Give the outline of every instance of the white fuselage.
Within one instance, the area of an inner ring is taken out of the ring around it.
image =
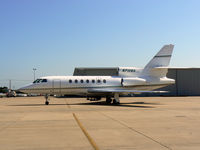
[[[152,78],[151,80],[143,78],[134,77],[104,76],[50,76],[46,77],[41,77],[38,81],[38,83],[36,79],[36,82],[29,85],[21,88],[20,91],[22,91],[26,93],[45,94],[66,95],[88,95],[86,96],[95,95],[107,96],[109,94],[103,93],[89,93],[88,90],[91,89],[95,88],[111,89],[115,88],[120,89],[126,89],[149,90],[153,90],[174,83],[174,80],[166,78],[154,79]],[[111,94],[110,92],[109,95]]]

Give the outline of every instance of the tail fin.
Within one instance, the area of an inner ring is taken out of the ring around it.
[[[175,45],[169,44],[171,45],[164,45],[162,48],[153,58],[144,68],[142,72],[142,75],[145,75],[158,77],[162,77],[166,76],[168,70],[167,66],[168,67],[170,62],[174,46]]]

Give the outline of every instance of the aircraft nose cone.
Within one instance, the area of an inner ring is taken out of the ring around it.
[[[29,86],[26,86],[22,87],[18,89],[20,92],[27,93],[27,92],[30,87]]]
[[[25,93],[26,89],[25,87],[22,87],[18,89],[19,91]]]

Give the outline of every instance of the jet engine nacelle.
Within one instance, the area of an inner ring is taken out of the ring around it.
[[[146,80],[141,78],[123,78],[122,85],[125,86],[129,86],[140,85],[144,85],[146,82]]]

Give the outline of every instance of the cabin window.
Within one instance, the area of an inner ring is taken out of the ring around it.
[[[103,83],[106,83],[106,80],[104,78]]]
[[[70,78],[69,83],[72,83],[72,80]]]
[[[92,80],[92,83],[95,83],[95,80]]]
[[[75,83],[78,83],[78,80],[76,78]]]
[[[79,81],[82,83],[85,81],[81,80]]]
[[[42,79],[41,83],[42,81],[43,83],[48,81],[46,80],[48,79]]]
[[[101,83],[101,80],[99,79],[98,78],[97,83]]]
[[[89,80],[87,78],[86,83],[89,83]]]

